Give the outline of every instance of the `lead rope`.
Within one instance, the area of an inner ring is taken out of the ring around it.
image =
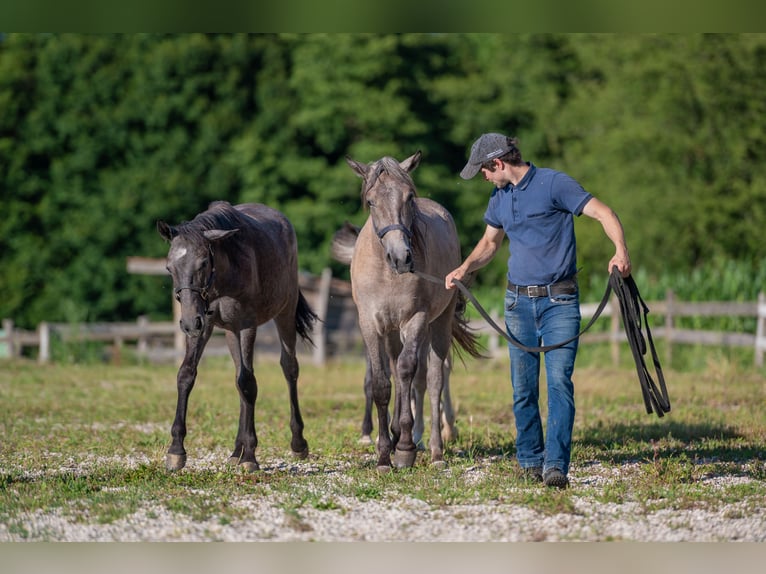
[[[586,326],[575,336],[553,345],[534,347],[527,346],[518,341],[505,330],[498,326],[465,285],[459,280],[453,278],[453,282],[493,329],[511,344],[527,352],[545,352],[559,348],[578,338],[592,326],[602,313],[608,302],[613,289],[619,301],[623,324],[636,366],[645,406],[648,414],[655,412],[660,418],[671,409],[664,377],[648,323],[648,308],[642,298],[632,277],[623,278],[615,265],[612,270],[605,292],[594,314]],[[639,302],[643,311],[643,320],[659,384],[659,389],[648,370],[644,358],[646,352],[646,344],[641,329],[642,319],[639,310]],[[415,270],[414,274],[433,283],[443,284],[443,280]]]
[[[664,376],[648,323],[648,307],[640,295],[632,276],[623,278],[615,267],[610,277],[610,286],[615,292],[619,301],[623,324],[634,359],[640,383],[647,414],[654,412],[661,418],[666,412],[670,412],[671,408]],[[653,379],[646,364],[645,358],[647,347],[647,339],[651,350],[652,359],[659,385]],[[642,317],[647,337],[645,341],[642,331]]]

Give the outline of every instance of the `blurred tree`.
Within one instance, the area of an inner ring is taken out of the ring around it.
[[[635,264],[657,274],[669,270],[688,270],[721,257],[757,261],[765,257],[759,238],[766,213],[764,124],[766,101],[758,95],[766,89],[766,37],[734,35],[662,35],[606,36],[578,36],[572,44],[582,65],[572,100],[550,124],[562,142],[560,165],[617,210],[625,225]],[[598,264],[609,259],[611,245],[603,241],[596,226],[582,223],[577,238],[589,261]]]
[[[455,218],[465,255],[480,237],[489,188],[479,177],[467,182],[458,177],[472,142],[482,132],[499,131],[518,136],[526,160],[566,171],[617,210],[624,222],[636,267],[654,274],[687,270],[731,259],[761,270],[764,254],[759,235],[766,221],[764,160],[766,35],[357,34],[147,35],[10,34],[0,37],[0,194],[4,216],[0,221],[0,315],[29,328],[41,321],[132,320],[139,314],[169,315],[169,278],[130,276],[124,267],[127,255],[164,256],[167,248],[154,229],[157,218],[173,223],[192,218],[213,200],[264,202],[284,211],[298,233],[301,268],[318,274],[327,264],[346,277],[348,270],[330,260],[331,235],[347,218],[359,224],[367,217],[359,202],[360,182],[345,163],[346,154],[366,163],[388,154],[401,160],[420,149],[424,159],[413,176],[420,193],[446,205]],[[601,289],[611,246],[596,222],[581,217],[577,222],[580,264]],[[498,256],[478,277],[479,285],[502,286],[506,259]]]

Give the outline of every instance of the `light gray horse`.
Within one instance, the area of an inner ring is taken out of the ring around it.
[[[418,450],[425,450],[422,440],[424,429],[424,403],[426,388],[426,369],[421,368],[417,371],[413,384],[413,392],[411,404],[414,413],[413,438]],[[445,364],[441,406],[441,435],[444,443],[450,442],[456,439],[458,432],[455,423],[455,412],[452,404],[449,383],[452,359],[448,358]],[[357,237],[361,228],[348,222],[334,234],[332,245],[332,255],[338,261],[347,265],[351,263]],[[373,444],[371,435],[373,430],[372,413],[373,400],[372,391],[372,372],[369,356],[366,352],[366,368],[363,387],[365,399],[365,407],[361,427],[361,436],[358,443],[365,445]],[[423,345],[423,354],[420,358],[424,365],[428,358],[428,347]],[[400,348],[392,352],[388,352],[389,357],[398,355]],[[388,372],[395,373],[395,365]]]
[[[430,401],[431,427],[429,443],[432,463],[443,464],[443,441],[440,430],[441,400],[445,378],[449,373],[449,360],[454,342],[474,357],[481,356],[475,335],[469,331],[463,314],[464,304],[458,305],[459,292],[446,289],[438,280],[460,264],[461,258],[459,242],[453,220],[445,208],[430,199],[417,197],[415,186],[409,174],[419,163],[422,154],[418,152],[400,163],[392,157],[384,157],[371,164],[365,164],[346,157],[347,163],[363,180],[361,203],[369,209],[369,217],[356,238],[350,263],[351,269],[352,294],[358,310],[360,328],[368,357],[372,395],[378,414],[378,470],[384,472],[390,469],[392,448],[394,465],[399,468],[414,466],[417,449],[414,437],[414,419],[410,402],[413,386],[420,376],[425,379]],[[396,390],[390,436],[388,426],[388,409],[391,396],[391,370],[395,372]]]

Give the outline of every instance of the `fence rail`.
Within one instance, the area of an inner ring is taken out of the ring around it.
[[[667,290],[665,300],[647,302],[652,317],[664,317],[664,325],[651,327],[652,337],[656,340],[665,339],[666,362],[670,362],[674,344],[687,344],[732,347],[752,347],[754,352],[754,364],[758,367],[763,367],[766,350],[766,294],[760,291],[757,302],[687,302],[677,300],[672,290]],[[609,319],[609,330],[584,334],[580,340],[581,344],[610,342],[613,365],[619,364],[620,343],[627,342],[627,337],[621,323],[618,299],[614,295],[600,316]],[[691,317],[703,318],[714,317],[756,317],[756,333],[683,329],[676,326],[678,319]],[[469,324],[473,329],[489,336],[489,349],[491,353],[505,353],[505,342],[485,321],[473,321]],[[585,303],[581,305],[582,320],[589,320],[597,310],[598,303]],[[492,317],[501,326],[504,322],[498,317]]]
[[[664,317],[664,323],[651,329],[655,340],[665,339],[666,361],[670,361],[674,344],[688,344],[753,348],[755,365],[762,368],[766,351],[766,295],[761,291],[756,302],[687,302],[677,300],[673,292],[668,290],[665,300],[646,303],[653,317]],[[51,346],[54,338],[64,343],[81,342],[107,342],[109,355],[113,362],[120,362],[124,347],[131,345],[136,356],[152,361],[180,361],[184,354],[185,340],[178,327],[179,309],[174,305],[174,321],[152,322],[141,316],[135,323],[94,323],[74,325],[42,322],[35,331],[16,329],[11,319],[3,319],[0,334],[0,357],[14,357],[22,354],[24,348],[38,348],[38,361],[44,363],[51,360]],[[314,348],[299,344],[298,353],[309,354],[315,363],[323,364],[329,356],[349,354],[361,355],[363,346],[356,321],[356,310],[350,295],[350,284],[331,277],[328,269],[319,277],[302,276],[302,287],[307,298],[320,317],[313,334]],[[613,364],[619,364],[620,344],[627,340],[621,324],[618,301],[614,296],[601,315],[609,320],[609,330],[583,334],[580,344],[610,342]],[[676,326],[678,319],[688,317],[735,317],[756,317],[756,333],[683,329]],[[488,336],[488,350],[493,357],[505,354],[505,342],[484,320],[473,320],[469,326],[477,332]],[[256,354],[278,353],[279,345],[275,326],[270,322],[259,328]],[[207,355],[228,355],[222,331],[216,328],[206,350]],[[589,319],[598,307],[595,303],[581,304],[583,320]],[[502,318],[496,318],[495,322],[502,326]]]

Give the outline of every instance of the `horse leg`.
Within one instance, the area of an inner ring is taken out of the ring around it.
[[[441,433],[443,442],[451,442],[456,440],[458,436],[458,431],[455,425],[455,412],[452,404],[450,391],[451,357],[448,357],[443,364],[443,381],[441,407],[442,407],[441,428]]]
[[[369,355],[365,352],[366,367],[364,381],[365,409],[361,428],[362,432],[362,436],[359,440],[360,444],[368,445],[372,444],[371,434],[373,429],[372,418],[372,406],[373,402],[372,391],[372,375]]]
[[[213,325],[211,325],[198,337],[191,338],[187,336],[185,355],[177,374],[177,388],[178,392],[176,412],[171,429],[171,444],[166,455],[166,468],[170,471],[177,471],[185,468],[187,457],[183,442],[187,433],[186,420],[189,396],[194,386],[197,375],[197,368],[206,344],[212,332]]]
[[[426,375],[428,356],[428,347],[424,345],[422,349],[413,383],[413,389],[411,405],[414,414],[413,439],[419,451],[425,450],[422,440],[424,432],[424,400],[426,388]]]
[[[444,384],[451,343],[451,323],[454,312],[454,304],[448,307],[431,325],[431,342],[428,363],[428,388],[431,410],[431,431],[429,444],[431,452],[431,462],[435,465],[443,465],[443,441],[441,429],[441,407]]]
[[[301,459],[308,457],[309,451],[308,444],[303,435],[304,425],[299,406],[298,391],[299,364],[296,355],[296,347],[297,333],[295,313],[276,316],[274,319],[281,344],[280,365],[288,387],[290,408],[291,449],[294,455]]]
[[[402,343],[398,332],[389,332],[384,339],[385,349],[387,359],[384,363],[386,380],[390,380],[393,376],[394,382],[394,390],[396,393],[396,364],[402,349]],[[394,410],[393,417],[387,416],[387,427],[390,429],[392,441],[392,450],[395,448],[400,436],[399,415],[400,403],[394,399]]]
[[[397,386],[396,399],[398,409],[398,420],[400,432],[394,455],[394,463],[398,468],[413,467],[417,452],[413,437],[413,428],[414,422],[412,409],[410,404],[413,380],[417,372],[422,346],[427,343],[428,326],[425,313],[417,313],[409,321],[402,332],[404,342],[402,351],[398,357],[396,367],[397,371],[396,382]]]
[[[366,347],[369,361],[371,385],[371,395],[376,407],[378,418],[378,436],[376,442],[376,452],[378,456],[377,465],[378,472],[383,473],[390,471],[391,467],[391,457],[392,443],[389,431],[389,417],[388,412],[391,395],[391,388],[389,358],[382,340],[378,339],[374,327],[370,328],[365,326],[364,317],[360,317],[360,327]]]
[[[238,430],[233,451],[229,459],[230,464],[241,465],[247,471],[252,472],[259,469],[259,465],[255,456],[255,452],[258,444],[254,423],[254,409],[258,392],[257,383],[253,369],[253,350],[257,332],[255,328],[243,329],[239,334],[226,330],[226,338],[230,353],[235,365],[236,377],[236,383],[240,399],[240,410]]]

